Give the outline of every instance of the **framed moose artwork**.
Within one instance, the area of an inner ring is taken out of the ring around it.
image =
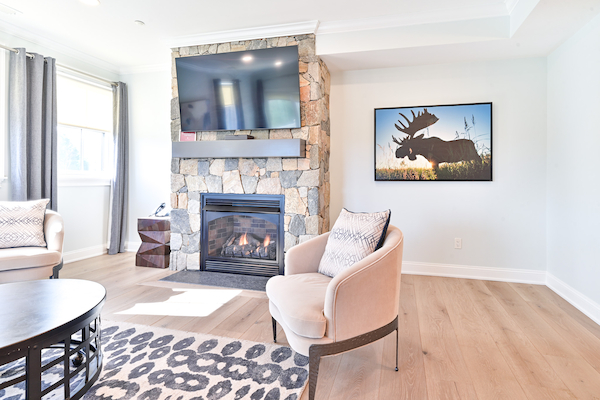
[[[431,180],[444,181],[492,181],[492,103],[466,104],[375,109],[375,181]]]

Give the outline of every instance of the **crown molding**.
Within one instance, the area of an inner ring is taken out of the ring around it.
[[[0,3],[0,13],[1,13],[12,16],[24,14],[19,10],[11,7],[5,4]]]
[[[93,65],[95,67],[104,70],[109,73],[118,75],[120,72],[119,67],[115,65],[80,51],[47,38],[43,37],[25,29],[16,26],[2,21],[2,25],[0,31],[7,34],[27,41],[37,45],[42,46],[87,64]],[[45,55],[55,58],[53,55]]]
[[[512,20],[518,20],[513,24],[518,27],[540,0],[506,0],[501,4],[476,6],[446,9],[437,9],[426,12],[408,13],[400,15],[387,15],[376,17],[346,20],[320,22],[316,34],[320,35],[359,31],[401,27],[434,24],[501,17],[508,17]]]
[[[249,28],[200,34],[175,37],[169,39],[163,42],[169,47],[172,48],[189,46],[247,40],[251,40],[284,36],[289,36],[316,33],[319,24],[318,20],[295,23]]]
[[[165,72],[170,72],[171,68],[171,63],[161,63],[159,64],[155,64],[143,65],[128,67],[123,67],[119,70],[121,75],[134,74],[142,73]]]
[[[469,20],[499,17],[509,17],[508,11],[503,3],[491,6],[478,6],[448,9],[433,10],[429,12],[410,13],[399,15],[388,15],[376,17],[347,20],[321,22],[318,28],[317,35],[390,28],[451,22]]]

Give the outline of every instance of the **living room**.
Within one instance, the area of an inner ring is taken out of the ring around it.
[[[282,26],[276,37],[314,34],[317,55],[323,60],[331,75],[330,99],[329,224],[330,229],[343,208],[358,212],[392,210],[390,224],[401,229],[406,239],[402,260],[403,286],[427,276],[543,285],[575,307],[569,313],[579,312],[600,323],[600,296],[596,288],[600,275],[595,263],[598,214],[592,157],[581,157],[580,143],[594,147],[600,81],[597,77],[600,21],[598,1],[523,1],[453,2],[455,9],[436,1],[429,6],[399,2],[390,15],[357,2],[336,17],[334,4],[323,5],[324,11],[304,11],[295,18],[283,18],[277,10],[253,22],[229,22],[219,18],[159,39],[156,14],[128,10],[116,20],[129,24],[126,44],[116,45],[113,38],[99,47],[81,45],[85,36],[69,39],[63,28],[43,34],[30,28],[29,14],[42,5],[35,1],[2,1],[5,5],[21,11],[18,15],[1,14],[0,44],[56,58],[57,63],[112,82],[126,82],[129,93],[129,199],[125,255],[106,256],[110,193],[107,183],[79,183],[59,178],[58,211],[65,221],[64,264],[60,276],[101,281],[109,290],[127,296],[127,284],[136,286],[126,304],[143,297],[143,302],[160,303],[173,288],[144,286],[144,294],[136,285],[147,279],[158,280],[170,272],[147,269],[116,282],[102,272],[105,263],[115,268],[133,267],[133,253],[139,249],[138,218],[149,216],[161,202],[171,206],[172,99],[177,97],[173,80],[172,49],[271,37],[258,28],[288,24],[299,31],[286,33]],[[485,103],[493,104],[493,180],[488,182],[383,182],[373,180],[374,108]],[[343,398],[354,396],[342,387],[355,387],[360,398],[386,398],[371,379],[364,383],[365,370],[381,368],[368,354],[363,365],[354,357],[322,364],[317,398]],[[103,0],[96,8],[78,4],[78,29],[84,29],[86,21],[107,22],[93,14],[114,6]],[[178,316],[123,318],[129,322],[178,328]],[[264,303],[253,318],[265,331],[250,340],[268,341],[271,333]],[[9,141],[4,128],[2,175],[9,177]],[[386,341],[377,351],[389,367],[393,364],[391,342]],[[354,372],[327,375],[328,366],[338,371],[345,362],[355,362]],[[10,201],[8,178],[0,182],[0,201]],[[569,387],[572,398],[593,398],[592,385],[588,397]],[[107,304],[105,319],[119,318]],[[298,21],[321,21],[311,27]],[[147,45],[151,36],[159,51]],[[397,388],[385,393],[409,393]],[[217,335],[228,336],[222,325]],[[145,25],[133,24],[133,19],[144,21]],[[214,15],[227,11],[216,7]],[[96,270],[86,277],[85,269]],[[597,372],[599,366],[587,360]],[[386,368],[378,376],[389,375]],[[369,346],[357,351],[372,351]]]

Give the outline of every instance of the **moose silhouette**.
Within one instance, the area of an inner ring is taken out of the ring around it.
[[[445,141],[437,137],[425,138],[423,133],[415,137],[417,132],[434,124],[439,120],[435,115],[428,112],[426,107],[423,112],[419,111],[417,115],[411,110],[413,117],[413,121],[410,121],[404,114],[399,113],[407,122],[406,126],[399,120],[401,127],[395,124],[395,127],[400,131],[408,135],[400,141],[392,135],[393,141],[399,145],[395,154],[397,158],[403,158],[407,156],[410,160],[414,161],[417,155],[421,155],[429,161],[434,169],[438,168],[438,163],[449,162],[469,161],[482,160],[477,152],[473,141],[468,139],[461,139]]]

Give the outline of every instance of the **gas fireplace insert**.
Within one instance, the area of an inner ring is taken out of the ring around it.
[[[201,196],[201,270],[219,272],[264,276],[271,276],[283,274],[284,246],[284,195],[262,195],[220,194],[208,193]]]

